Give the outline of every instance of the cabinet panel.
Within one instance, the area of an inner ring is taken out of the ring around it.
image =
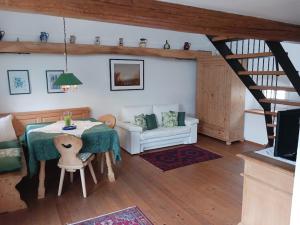
[[[224,59],[218,56],[213,56],[207,59],[199,61],[198,64],[197,90],[196,105],[197,115],[200,121],[199,126],[199,132],[228,142],[243,139],[243,131],[244,99],[244,95],[245,89],[243,85],[239,80],[231,69],[224,60]]]

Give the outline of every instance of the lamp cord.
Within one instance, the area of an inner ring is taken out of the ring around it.
[[[65,17],[63,17],[64,33],[64,47],[65,53],[64,51],[65,57],[65,67],[67,73],[68,70],[68,66],[67,51],[67,39],[66,30],[66,26]]]

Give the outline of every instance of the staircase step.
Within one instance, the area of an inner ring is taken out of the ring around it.
[[[277,125],[275,124],[267,124],[267,127],[276,128]]]
[[[274,117],[277,116],[277,112],[269,111],[265,111],[264,114],[274,116]]]
[[[262,53],[256,53],[242,54],[238,54],[228,55],[227,54],[226,59],[244,59],[255,58],[268,57],[273,56],[273,53],[271,52],[264,52]]]
[[[259,102],[266,103],[278,104],[285,105],[296,106],[300,106],[300,102],[291,101],[287,100],[283,100],[268,98],[266,99],[260,99]]]
[[[286,75],[284,71],[239,71],[238,74],[239,75],[264,75]]]
[[[254,90],[272,90],[277,91],[279,90],[291,92],[296,92],[295,88],[291,87],[279,86],[275,87],[277,86],[250,86],[249,89]]]
[[[212,40],[214,42],[226,41],[230,41],[241,40],[241,39],[231,37],[219,36],[215,36],[217,37],[213,37]]]
[[[248,109],[244,111],[247,113],[248,113],[260,115],[264,115],[267,114],[265,115],[277,116],[277,112],[265,111],[261,109]]]

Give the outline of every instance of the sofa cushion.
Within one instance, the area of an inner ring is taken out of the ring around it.
[[[121,121],[125,122],[129,122],[134,123],[134,116],[138,115],[139,114],[152,114],[153,112],[153,107],[151,106],[130,106],[122,108],[121,113],[121,118],[120,116]]]
[[[10,141],[13,140],[17,139],[15,131],[12,124],[12,115],[10,115],[0,118],[0,142]]]
[[[178,126],[185,126],[185,112],[178,112],[177,116],[178,122]]]
[[[21,161],[21,155],[20,153],[21,149],[19,148],[10,148],[8,149],[0,149],[0,173],[4,172],[8,172],[15,171],[21,169],[22,164]]]
[[[141,134],[141,139],[144,140],[154,138],[164,137],[177,135],[182,134],[187,134],[191,132],[190,127],[182,126],[180,127],[174,127],[170,128],[162,127],[158,127],[157,129],[149,130],[146,131]]]
[[[149,114],[151,115],[146,115],[145,118],[147,127],[147,131],[148,130],[156,129],[158,127],[156,118],[155,114]]]
[[[134,124],[138,126],[142,127],[143,131],[147,130],[147,128],[145,116],[144,114],[141,114],[134,116]]]
[[[173,111],[178,112],[179,110],[179,105],[177,104],[169,104],[165,105],[153,105],[153,112],[156,116],[157,120],[159,126],[162,126],[162,112],[166,112]]]
[[[162,112],[162,126],[165,127],[174,127],[178,125],[177,116],[177,112],[171,111],[169,112]]]
[[[4,172],[8,172],[15,171],[21,169],[22,164],[21,159],[21,149],[18,141],[17,140],[13,140],[13,141],[0,142],[0,173]]]

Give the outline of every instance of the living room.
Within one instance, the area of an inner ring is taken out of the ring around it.
[[[92,165],[96,179],[86,170],[85,189],[79,174],[74,173],[74,185],[69,183],[67,177],[61,182],[61,170],[57,165],[59,157],[44,164],[36,162],[36,168],[27,160],[38,156],[24,151],[28,176],[23,176],[17,187],[17,193],[20,193],[23,209],[1,214],[0,220],[7,224],[16,224],[20,217],[22,224],[76,224],[83,220],[94,218],[128,209],[135,209],[144,220],[144,224],[248,224],[243,216],[245,205],[243,190],[244,178],[239,175],[244,172],[244,153],[263,149],[276,139],[275,128],[271,136],[270,126],[277,126],[273,116],[266,127],[269,118],[251,85],[246,86],[244,77],[240,80],[233,65],[229,63],[220,48],[220,40],[214,42],[213,38],[233,39],[232,53],[240,54],[262,54],[267,57],[273,49],[267,41],[274,36],[284,35],[272,28],[272,35],[267,32],[243,39],[239,36],[212,35],[179,27],[172,29],[166,25],[155,26],[150,23],[121,21],[123,17],[111,19],[92,14],[83,16],[67,10],[56,14],[51,7],[46,7],[39,13],[29,0],[25,6],[9,1],[0,3],[0,29],[1,33],[0,50],[0,116],[12,115],[16,136],[21,137],[24,132],[29,137],[38,131],[31,132],[28,124],[50,122],[64,119],[66,111],[72,113],[73,119],[96,118],[90,123],[102,123],[95,120],[104,115],[113,115],[114,133],[120,144],[120,149],[111,149],[119,158],[109,154],[98,154],[91,156]],[[270,103],[272,113],[299,108],[298,79],[273,75],[268,79],[262,75],[253,78],[255,70],[286,70],[286,65],[279,60],[275,62],[265,57],[246,62],[246,68],[255,67],[251,75],[254,81],[262,82],[261,86],[272,83],[277,89],[261,91],[266,96],[282,103]],[[260,20],[261,15],[246,13],[231,5],[231,10],[223,8],[228,12],[257,17],[257,22],[273,25],[271,19],[282,22],[277,26],[294,31],[286,34],[286,42],[281,43],[296,71],[300,70],[299,55],[300,45],[297,36],[290,34],[300,30],[299,25],[289,25],[298,22],[284,16],[276,18],[262,17],[270,20]],[[147,154],[171,151],[183,151],[187,147],[208,155],[206,160],[196,162],[184,155],[179,155],[180,166],[171,161],[160,167],[155,160],[160,157],[174,157],[170,155],[147,156]],[[52,78],[66,73],[71,73],[81,82],[75,87],[54,85]],[[221,70],[230,71],[230,81],[202,82],[201,73],[208,77]],[[155,115],[156,125],[147,131],[147,117],[145,116],[146,127],[137,123],[136,115]],[[171,116],[172,112],[176,112],[176,128],[164,124],[164,120]],[[25,85],[20,92],[13,80],[19,76],[24,79]],[[222,122],[222,128],[213,128],[207,123],[214,119]],[[293,181],[295,161],[287,166]],[[179,112],[184,113],[184,125],[180,127]],[[122,80],[131,68],[135,68],[129,78]],[[217,59],[223,63],[205,66]],[[220,91],[229,85],[230,93]],[[1,182],[7,182],[10,176],[4,173],[5,177]],[[221,5],[207,7],[217,11]],[[209,93],[209,88],[218,89],[219,92]],[[291,215],[281,215],[288,218],[278,225],[285,223]],[[154,1],[145,1],[151,8]],[[232,127],[224,121],[232,121]],[[227,107],[222,112],[222,103]],[[220,104],[215,107],[217,97]],[[79,135],[84,140],[84,132]],[[264,39],[262,35],[271,35]],[[61,193],[57,197],[58,187]],[[164,117],[163,113],[171,113]],[[281,107],[287,102],[287,107]]]

